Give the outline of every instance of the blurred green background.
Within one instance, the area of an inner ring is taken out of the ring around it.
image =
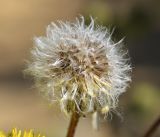
[[[128,91],[120,97],[119,106],[117,109],[119,115],[112,113],[105,122],[101,122],[99,131],[93,131],[91,123],[91,118],[89,117],[81,119],[80,123],[76,132],[76,137],[141,137],[160,114],[160,42],[160,0],[0,0],[0,129],[7,131],[14,127],[25,129],[33,128],[36,132],[40,131],[49,137],[64,137],[67,130],[69,119],[64,116],[56,105],[50,106],[46,100],[41,97],[33,86],[33,82],[31,78],[25,77],[22,72],[25,67],[25,62],[29,57],[29,53],[33,43],[33,37],[36,36],[45,35],[45,30],[47,26],[51,21],[60,20],[68,20],[73,21],[77,16],[82,15],[86,17],[88,23],[90,14],[91,15],[96,18],[97,23],[104,25],[112,30],[115,26],[115,30],[113,35],[115,42],[125,37],[124,42],[129,51],[131,58],[133,70],[132,75],[132,82]],[[160,137],[160,128],[154,135],[154,137]]]

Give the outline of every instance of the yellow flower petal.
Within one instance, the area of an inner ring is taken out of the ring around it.
[[[33,131],[33,130],[28,131],[30,132],[24,131],[24,133],[20,130],[18,130],[15,128],[11,130],[13,131],[11,132],[9,137],[46,137],[44,136],[39,135],[41,134],[35,135]],[[3,133],[5,132],[0,131],[0,137],[8,137],[8,134]]]

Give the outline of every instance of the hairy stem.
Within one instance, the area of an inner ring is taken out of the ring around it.
[[[70,123],[68,130],[67,136],[65,137],[74,137],[75,132],[80,116],[77,112],[76,112],[75,111],[72,115]]]
[[[160,125],[160,116],[149,129],[144,136],[145,137],[151,137],[156,130]]]

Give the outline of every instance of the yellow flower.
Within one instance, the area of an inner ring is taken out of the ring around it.
[[[21,130],[17,130],[15,127],[14,130],[13,128],[11,133],[6,135],[7,134],[4,134],[1,130],[0,133],[0,137],[46,137],[44,136],[39,135],[41,134],[35,135],[33,131],[33,130],[28,131],[30,132],[24,131],[24,134]]]
[[[0,137],[6,137],[4,133],[1,131],[0,132]]]

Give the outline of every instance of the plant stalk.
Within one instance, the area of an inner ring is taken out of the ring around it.
[[[74,137],[75,131],[79,120],[80,116],[77,112],[73,112],[70,123],[68,130],[67,136],[65,137]]]
[[[145,137],[151,137],[158,128],[160,125],[160,116],[149,129],[144,136]]]

